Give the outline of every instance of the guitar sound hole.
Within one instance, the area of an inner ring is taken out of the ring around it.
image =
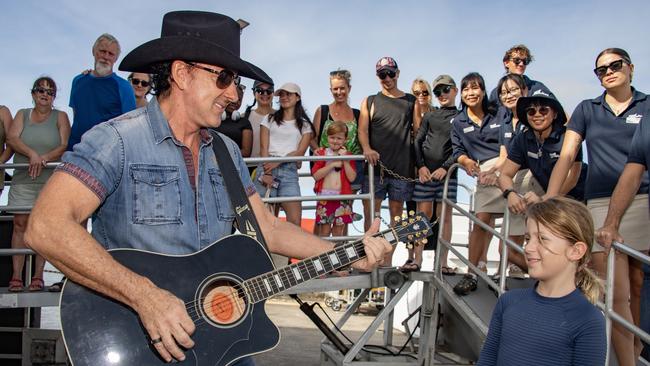
[[[245,316],[248,306],[245,293],[239,284],[229,279],[222,278],[209,281],[201,290],[200,302],[203,315],[211,323],[218,326],[226,327],[234,325]]]

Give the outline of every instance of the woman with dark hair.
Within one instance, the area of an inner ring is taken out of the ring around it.
[[[263,120],[261,124],[260,137],[260,152],[262,157],[275,156],[279,157],[288,156],[303,156],[308,148],[313,132],[312,124],[303,107],[301,101],[302,94],[299,86],[294,83],[286,83],[276,91],[274,95],[279,96],[280,109]],[[270,190],[268,197],[291,197],[300,196],[300,187],[298,181],[298,164],[293,162],[285,163],[264,163],[258,170],[256,181],[256,187],[261,196],[265,196],[266,191]],[[295,201],[280,203],[286,214],[287,220],[299,226],[301,222],[301,203]]]
[[[10,110],[5,106],[0,105],[0,164],[6,163],[13,154],[13,150],[6,143],[6,138],[12,122],[13,121]],[[5,174],[4,169],[0,169],[0,195],[4,187],[4,182]]]
[[[148,103],[147,96],[151,90],[151,75],[144,73],[138,73],[132,72],[127,78],[130,82],[133,88],[136,100],[136,107],[138,108],[145,107]]]
[[[461,98],[462,110],[453,120],[451,137],[454,157],[457,162],[462,165],[467,174],[478,178],[475,196],[475,211],[478,218],[488,225],[493,225],[493,217],[503,213],[504,206],[500,191],[496,186],[496,177],[495,173],[498,169],[497,163],[499,155],[499,132],[500,122],[503,118],[504,109],[496,110],[495,106],[488,104],[484,80],[479,73],[470,73],[463,78],[461,84]],[[478,225],[474,225],[469,238],[469,261],[481,270],[486,271],[486,264],[480,260],[486,255],[490,233],[483,229]],[[453,289],[458,295],[465,295],[477,288],[477,275],[469,271]]]
[[[634,66],[628,53],[621,48],[609,48],[602,51],[596,58],[594,73],[605,90],[599,97],[582,101],[576,108],[568,124],[560,156],[553,170],[546,196],[552,197],[560,193],[583,140],[586,142],[589,165],[586,181],[585,197],[596,227],[604,227],[608,230],[620,233],[628,246],[648,254],[650,231],[648,206],[648,176],[644,174],[636,195],[623,216],[620,225],[605,221],[612,194],[627,161],[633,135],[643,117],[650,112],[650,97],[632,87]],[[622,252],[616,252],[614,295],[614,310],[625,319],[638,325],[640,317],[640,295],[643,279],[642,264]],[[641,341],[623,327],[615,323],[613,328],[612,339],[619,365],[634,365],[641,351]],[[596,271],[604,278],[607,265],[607,249],[595,242],[594,247],[593,264]]]
[[[70,124],[67,114],[54,108],[53,104],[57,91],[56,83],[50,77],[40,77],[34,83],[31,92],[34,108],[21,109],[16,114],[8,134],[7,142],[15,152],[14,163],[29,163],[28,169],[15,169],[9,193],[8,202],[9,206],[23,206],[32,207],[44,185],[53,172],[52,168],[45,168],[48,162],[58,161],[66,149],[70,132]],[[13,249],[25,248],[24,235],[29,215],[29,210],[14,213],[12,244]],[[24,255],[15,255],[13,259],[13,272],[9,285],[9,292],[19,292],[24,290],[22,275],[25,261]],[[39,291],[44,289],[43,274],[45,260],[40,255],[36,255],[36,269],[28,287],[29,291]]]
[[[276,112],[272,106],[274,90],[274,85],[259,81],[255,81],[252,88],[254,95],[254,102],[245,109],[244,118],[250,121],[253,133],[253,143],[250,157],[260,157],[260,126],[263,119],[269,115]]]

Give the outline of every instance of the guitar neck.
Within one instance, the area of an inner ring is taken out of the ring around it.
[[[254,303],[261,301],[294,287],[302,283],[353,263],[366,257],[364,246],[362,240],[359,240],[335,247],[334,249],[313,257],[308,258],[301,261],[246,280],[244,284],[251,296],[250,300]],[[394,246],[399,240],[397,234],[394,229],[388,229],[378,233],[374,236],[381,236]]]

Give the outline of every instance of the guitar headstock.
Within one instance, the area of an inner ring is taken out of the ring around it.
[[[394,229],[398,237],[398,241],[407,243],[407,247],[411,249],[413,245],[423,245],[427,243],[427,238],[432,232],[432,228],[427,216],[421,212],[417,213],[417,214],[412,211],[407,215],[405,212],[402,217],[396,216],[394,219]]]

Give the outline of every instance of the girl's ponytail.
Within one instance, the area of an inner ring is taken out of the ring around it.
[[[600,297],[600,295],[603,291],[603,285],[601,279],[583,262],[579,267],[576,273],[576,287],[578,287],[592,304],[596,304]]]

